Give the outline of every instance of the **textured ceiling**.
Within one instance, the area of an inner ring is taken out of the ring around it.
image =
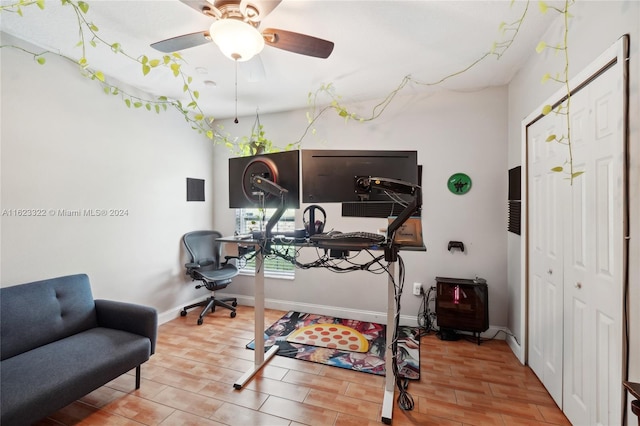
[[[525,19],[512,45],[500,59],[492,55],[462,74],[448,79],[437,86],[451,90],[469,91],[508,83],[525,59],[535,54],[535,46],[554,18],[553,13],[541,14],[535,1],[454,1],[284,0],[260,23],[260,28],[271,27],[298,32],[333,41],[336,47],[328,60],[309,57],[266,46],[258,60],[239,64],[236,87],[236,64],[222,55],[214,44],[210,43],[182,51],[184,72],[193,78],[192,87],[200,92],[199,104],[206,114],[220,119],[236,116],[241,116],[307,107],[308,94],[330,82],[345,102],[380,99],[392,92],[407,74],[420,81],[432,83],[466,68],[490,50],[494,42],[508,40],[513,32],[502,34],[499,29],[502,22],[510,23],[518,20],[528,6]],[[99,36],[111,43],[118,42],[130,56],[160,58],[162,54],[149,47],[151,43],[179,35],[208,29],[212,20],[177,0],[115,1],[89,1],[87,19],[99,27]],[[32,6],[23,8],[23,16],[5,11],[0,15],[0,30],[37,46],[80,59],[77,17],[71,8],[56,0],[47,0],[44,11]],[[91,67],[102,71],[110,82],[117,82],[123,87],[137,88],[154,95],[183,99],[183,83],[167,70],[155,69],[144,77],[139,66],[103,47],[87,47],[87,58]],[[429,89],[429,85],[409,84],[403,90],[409,93]],[[0,0],[5,6],[16,1]],[[262,65],[265,73],[256,72]]]

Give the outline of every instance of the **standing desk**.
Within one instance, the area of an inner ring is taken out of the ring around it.
[[[278,351],[278,347],[274,345],[265,354],[264,349],[264,332],[265,328],[264,319],[265,298],[264,283],[264,257],[259,247],[259,241],[250,239],[242,239],[232,236],[220,238],[220,242],[250,245],[254,245],[257,251],[256,258],[254,293],[254,343],[254,365],[241,376],[232,386],[236,389],[240,389],[258,373]],[[386,424],[391,424],[392,418],[395,383],[395,377],[393,373],[393,357],[391,346],[394,336],[396,310],[394,277],[395,277],[395,262],[388,262],[387,311],[386,343],[385,352],[385,385],[382,409],[381,421]],[[426,251],[426,248],[411,247],[406,249],[416,251]]]

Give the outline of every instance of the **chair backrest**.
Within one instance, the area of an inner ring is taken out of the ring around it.
[[[183,237],[184,244],[191,257],[191,262],[199,264],[201,271],[214,270],[220,268],[222,253],[222,244],[216,240],[223,236],[220,232],[209,230],[201,230],[187,233]]]

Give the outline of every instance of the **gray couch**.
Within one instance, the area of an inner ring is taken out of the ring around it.
[[[78,274],[8,287],[0,288],[0,425],[5,426],[30,424],[60,409],[132,369],[136,369],[136,390],[140,385],[140,366],[154,354],[157,334],[157,312],[153,308],[127,303],[103,300],[93,300],[88,275]]]

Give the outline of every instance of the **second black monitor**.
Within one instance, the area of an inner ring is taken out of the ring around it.
[[[339,202],[344,203],[366,201],[390,201],[389,195],[377,191],[366,193],[361,192],[356,183],[359,177],[382,177],[405,181],[416,185],[420,185],[416,151],[364,150],[301,150],[302,186],[302,202],[307,203],[318,203]]]
[[[262,191],[254,187],[251,180],[253,176],[259,176],[272,182],[283,188],[287,191],[284,202],[286,208],[299,208],[300,204],[299,192],[300,188],[300,165],[299,150],[293,150],[252,156],[229,158],[229,208],[278,208],[281,204],[280,199],[272,194],[265,194],[263,206],[260,202],[260,195]]]

